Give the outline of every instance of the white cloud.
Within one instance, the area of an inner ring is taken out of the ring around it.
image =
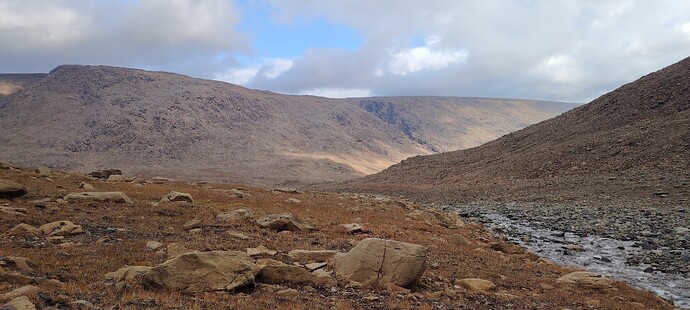
[[[284,72],[290,69],[293,65],[293,60],[286,58],[266,58],[262,64],[258,65],[254,65],[244,68],[234,69],[228,70],[224,72],[216,73],[213,78],[219,80],[239,85],[247,85],[253,81],[257,76],[269,79],[274,79],[279,76]]]
[[[452,64],[463,62],[467,59],[469,53],[465,50],[435,50],[429,46],[422,46],[407,49],[393,53],[388,64],[389,70],[395,74],[404,75],[422,70],[437,70]]]
[[[574,85],[583,82],[583,74],[580,69],[582,67],[574,60],[572,56],[563,54],[557,54],[549,57],[543,60],[542,63],[537,66],[533,72],[539,75],[542,75],[548,79],[560,83],[569,84]]]
[[[311,89],[300,92],[299,94],[304,95],[311,95],[323,97],[334,98],[344,98],[363,97],[367,97],[371,96],[371,91],[367,89],[352,89],[330,88],[319,88],[315,89]]]
[[[12,52],[20,53],[37,49],[46,49],[71,43],[84,37],[90,27],[90,18],[68,8],[61,7],[48,3],[39,10],[35,10],[24,6],[17,1],[0,2],[0,43],[0,55]]]

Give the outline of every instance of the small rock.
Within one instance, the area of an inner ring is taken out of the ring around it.
[[[62,236],[80,234],[84,232],[81,226],[75,224],[70,221],[57,221],[42,225],[39,229],[45,234],[49,236]]]
[[[580,246],[582,245],[574,244],[565,244],[567,245],[562,245],[561,248],[572,251],[579,251],[577,252],[585,251],[584,247]]]
[[[291,197],[286,200],[288,202],[297,203],[301,203],[301,200],[294,198]]]
[[[153,251],[160,249],[164,244],[160,242],[156,241],[149,241],[146,243],[146,247],[150,250],[155,250]]]
[[[614,281],[610,279],[604,277],[598,274],[591,272],[579,271],[581,272],[573,272],[563,276],[559,277],[556,281],[556,283],[561,284],[573,284],[586,287],[602,288],[603,287],[610,287]]]
[[[39,175],[40,176],[45,177],[50,175],[52,171],[47,167],[40,167],[36,169],[36,171]]]
[[[246,249],[246,253],[251,256],[266,255],[272,256],[277,254],[277,251],[269,249],[266,247],[262,245],[259,246],[254,248],[248,248]]]
[[[256,223],[262,228],[267,228],[278,232],[285,231],[313,230],[312,226],[297,219],[291,214],[271,214],[257,219]]]
[[[132,204],[133,202],[127,195],[121,192],[83,192],[79,193],[70,193],[63,198],[67,201],[95,201],[108,202],[123,203]]]
[[[457,281],[458,285],[471,290],[484,292],[488,291],[492,289],[496,286],[493,282],[487,280],[476,278],[465,278]]]
[[[225,232],[226,236],[227,236],[233,239],[247,240],[251,238],[239,232],[230,230]]]
[[[121,182],[125,180],[125,177],[122,175],[111,175],[107,178],[106,182]]]
[[[327,267],[327,263],[323,262],[321,263],[310,263],[305,265],[305,266],[308,270],[313,272],[314,271],[325,267],[326,265]]]
[[[117,169],[103,169],[105,170],[100,170],[89,173],[89,175],[95,178],[106,179],[107,179],[112,175],[122,175],[122,174],[121,170]]]
[[[192,194],[174,191],[169,192],[165,197],[164,196],[161,202],[181,202],[181,201],[193,203],[194,201],[191,195]]]
[[[295,290],[297,289],[288,288],[286,289],[280,290],[274,293],[276,295],[286,297],[294,297],[298,295],[299,295],[299,291]]]
[[[202,235],[203,230],[200,228],[194,228],[196,229],[192,229],[188,230],[188,233],[193,236],[197,236],[197,237]]]
[[[216,220],[221,221],[241,221],[250,220],[254,218],[254,216],[250,209],[243,208],[227,212],[221,213],[216,216]]]
[[[362,225],[357,223],[352,223],[348,224],[341,224],[340,226],[346,229],[347,233],[351,235],[365,233],[365,232]]]
[[[117,283],[120,282],[132,282],[139,278],[152,269],[152,267],[146,266],[129,266],[121,268],[116,271],[105,274],[104,279],[107,281],[112,281]]]
[[[471,243],[462,235],[458,234],[448,235],[448,242],[455,245],[468,245]]]
[[[94,190],[95,188],[94,186],[90,184],[85,182],[81,182],[79,186],[79,188],[87,190]]]
[[[201,220],[199,219],[192,219],[184,224],[183,227],[184,230],[189,230],[199,228],[201,227]]]

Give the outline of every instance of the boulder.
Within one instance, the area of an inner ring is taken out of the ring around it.
[[[127,195],[121,192],[82,192],[78,193],[70,193],[63,198],[68,201],[93,201],[106,202],[125,203],[132,204],[133,202]]]
[[[11,236],[26,237],[33,237],[38,236],[42,234],[42,230],[33,226],[24,223],[20,223],[11,229],[7,232],[7,235]]]
[[[144,285],[149,288],[180,290],[190,292],[196,292],[226,290],[231,290],[254,285],[254,275],[252,271],[252,261],[246,253],[235,251],[209,251],[211,252],[187,253],[179,255],[155,267],[145,274],[143,280]]]
[[[63,236],[84,233],[84,232],[81,226],[75,224],[70,221],[57,221],[42,225],[39,229],[41,230],[43,234],[50,236]]]
[[[370,285],[386,285],[391,284],[408,288],[416,284],[425,270],[426,256],[427,250],[425,246],[391,240],[387,240],[375,238],[368,238],[361,241],[347,253],[337,254],[334,258],[336,275],[342,279]]]
[[[555,283],[562,284],[572,284],[585,287],[598,288],[606,288],[611,286],[611,285],[615,281],[596,273],[583,271],[573,272],[562,276],[557,279]]]
[[[116,271],[105,274],[104,279],[107,281],[112,281],[116,283],[123,282],[132,282],[141,277],[152,269],[152,267],[146,266],[129,266],[121,268]]]
[[[458,285],[470,290],[477,291],[485,292],[492,289],[496,286],[492,281],[476,278],[465,278],[457,281]]]
[[[13,181],[7,180],[0,180],[0,198],[10,199],[20,197],[28,193],[27,189],[19,184]]]
[[[254,216],[250,209],[241,208],[243,209],[239,209],[227,212],[221,213],[216,216],[217,221],[241,221],[250,220],[254,218]]]
[[[303,263],[320,262],[324,262],[328,261],[336,255],[338,251],[332,250],[290,250],[287,255],[293,261]]]
[[[107,179],[112,175],[122,175],[122,174],[121,170],[117,169],[107,169],[103,170],[100,170],[89,173],[90,176],[97,178],[103,179]]]
[[[257,280],[259,282],[270,284],[281,284],[297,286],[301,286],[332,287],[336,285],[336,281],[329,276],[319,276],[310,272],[306,269],[295,265],[290,265],[270,259],[257,260],[258,269]]]
[[[267,228],[278,232],[283,231],[289,231],[312,230],[313,226],[298,220],[291,214],[271,214],[257,219],[256,223],[262,228]]]
[[[13,299],[7,303],[3,305],[0,309],[5,310],[34,310],[36,309],[33,303],[32,303],[28,297],[24,296],[20,296]]]

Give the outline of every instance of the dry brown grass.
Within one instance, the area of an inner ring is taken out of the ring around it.
[[[666,309],[673,308],[651,293],[637,290],[618,282],[610,289],[591,289],[555,285],[555,279],[572,270],[539,262],[533,253],[507,254],[489,249],[489,243],[502,241],[478,225],[468,223],[463,227],[446,228],[407,218],[411,208],[402,203],[361,196],[315,193],[291,194],[231,184],[212,184],[217,188],[241,188],[252,197],[230,198],[206,184],[168,183],[163,184],[107,183],[77,174],[52,173],[50,180],[29,170],[6,170],[0,170],[0,179],[12,179],[26,186],[31,193],[19,199],[0,203],[29,209],[27,216],[2,218],[0,232],[4,232],[22,222],[37,226],[57,220],[69,220],[84,227],[88,233],[66,237],[64,241],[81,244],[67,248],[43,239],[29,240],[0,237],[0,256],[20,256],[29,258],[37,264],[36,276],[60,280],[66,284],[57,289],[44,283],[37,284],[45,292],[31,298],[37,306],[44,307],[66,298],[70,300],[85,299],[103,308],[115,306],[119,309],[369,309],[589,309],[588,301],[596,309]],[[410,292],[397,292],[382,288],[351,289],[340,282],[336,291],[296,287],[301,293],[295,297],[281,297],[272,293],[286,287],[260,284],[253,288],[234,293],[221,292],[194,294],[165,291],[149,291],[137,284],[120,291],[102,281],[104,274],[128,265],[155,265],[164,261],[163,257],[145,247],[147,241],[155,240],[167,244],[175,241],[193,250],[240,250],[261,245],[280,251],[275,258],[290,263],[286,253],[293,249],[333,249],[347,252],[357,241],[367,237],[385,238],[425,245],[429,248],[428,267],[419,285]],[[214,218],[219,212],[249,207],[256,216],[290,212],[314,225],[319,230],[312,232],[277,233],[261,229],[249,222],[237,223],[220,223]],[[77,185],[85,180],[101,191],[124,191],[135,201],[134,205],[106,203],[59,203],[54,200],[69,192],[81,191]],[[489,293],[474,293],[455,288],[456,280],[467,277],[483,278],[497,283],[497,288]],[[172,189],[192,193],[196,203],[152,204]],[[370,234],[349,236],[337,224],[352,223],[358,217]],[[184,223],[196,217],[204,223],[202,237],[191,236],[181,228]],[[447,242],[447,235],[461,234],[471,241],[470,245],[453,245]],[[253,238],[249,240],[231,240],[223,233],[231,228]],[[19,286],[0,282],[0,293]],[[39,209],[32,200],[51,198]],[[301,203],[286,202],[289,197],[300,199]],[[107,228],[125,229],[110,234]],[[540,283],[554,286],[545,289]],[[104,236],[108,241],[98,243]],[[365,297],[379,297],[371,301]]]

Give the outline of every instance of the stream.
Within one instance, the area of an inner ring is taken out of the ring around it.
[[[672,274],[655,271],[650,271],[649,265],[643,264],[632,266],[626,264],[626,258],[641,250],[631,241],[624,241],[592,235],[586,236],[579,236],[572,233],[543,228],[539,228],[538,222],[531,222],[524,220],[512,220],[505,216],[495,213],[483,213],[474,216],[487,227],[506,236],[509,240],[518,244],[543,257],[562,265],[577,267],[602,274],[608,277],[624,281],[633,286],[653,292],[663,298],[672,302],[677,307],[690,309],[690,279],[686,278],[681,274]],[[449,207],[448,209],[460,211],[460,208]]]

